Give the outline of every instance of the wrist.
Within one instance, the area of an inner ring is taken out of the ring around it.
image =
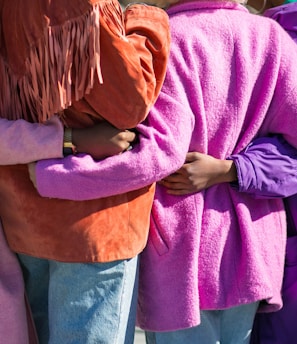
[[[233,160],[222,160],[223,162],[221,166],[222,169],[221,174],[222,178],[221,182],[233,182],[237,181],[237,170]]]
[[[72,130],[71,128],[64,128],[63,143],[63,156],[73,155],[77,153],[76,147],[73,143]]]

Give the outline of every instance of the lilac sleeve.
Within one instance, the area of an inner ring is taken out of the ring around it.
[[[281,136],[260,138],[253,141],[244,151],[239,154],[231,156],[237,168],[238,182],[237,186],[240,192],[245,192],[253,195],[257,198],[264,198],[287,197],[297,193],[297,150],[286,142]]]
[[[45,124],[29,123],[21,119],[14,121],[10,121],[6,119],[0,118],[0,135],[1,139],[0,150],[0,165],[4,165],[25,164],[42,159],[53,158],[57,158],[62,156],[63,136],[63,126],[59,119],[55,116]]]

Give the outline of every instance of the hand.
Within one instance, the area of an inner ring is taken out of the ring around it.
[[[179,170],[162,180],[160,184],[166,187],[169,194],[178,195],[184,195],[198,192],[219,183],[236,181],[237,177],[236,168],[232,160],[220,160],[208,155],[196,152],[191,152],[187,154],[185,163]]]
[[[134,132],[126,130],[121,130],[116,128],[107,122],[103,121],[93,126],[82,129],[72,129],[72,141],[76,148],[77,152],[90,154],[94,159],[102,159],[106,157],[119,154],[123,152],[129,148],[132,142],[136,139],[136,135]]]

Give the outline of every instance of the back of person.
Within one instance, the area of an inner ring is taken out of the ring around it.
[[[104,119],[115,127],[124,129],[133,128],[145,119],[158,94],[164,78],[169,47],[169,32],[167,15],[163,10],[140,4],[128,8],[124,14],[117,0],[55,0],[34,0],[14,1],[0,0],[1,35],[0,42],[0,117],[13,120],[24,119],[33,123],[43,123],[55,113],[59,113],[64,125],[70,129],[88,127]],[[138,254],[146,243],[151,205],[154,194],[154,186],[107,198],[85,202],[73,202],[39,197],[31,181],[26,164],[9,165],[4,161],[5,166],[0,166],[0,215],[8,245],[18,256],[24,275],[26,291],[35,322],[40,343],[67,343],[132,342],[134,337],[135,298]],[[25,154],[24,145],[31,141],[31,150],[40,149],[43,142],[33,145],[32,136],[30,132],[25,135],[13,135],[11,146],[18,142],[21,153]],[[65,132],[64,139],[59,136],[60,148],[69,148],[65,155],[77,152],[72,143],[71,130]],[[137,214],[141,209],[142,217]]]
[[[296,211],[297,207],[297,196],[296,194],[285,199],[284,200],[287,217],[287,235],[288,235],[286,247],[285,268],[282,288],[283,308],[277,312],[259,314],[256,316],[252,334],[251,343],[256,344],[271,344],[275,343],[290,344],[295,342],[296,338],[296,330],[295,321],[297,314],[297,215]],[[277,21],[287,32],[291,36],[295,43],[297,43],[297,2],[292,2],[266,10],[263,15],[271,18]]]
[[[297,83],[294,79],[297,69],[291,62],[297,57],[297,51],[290,39],[275,22],[249,14],[244,7],[232,2],[202,1],[181,2],[169,8],[172,39],[171,53],[165,83],[153,111],[178,114],[180,118],[180,128],[184,135],[184,141],[177,144],[186,152],[195,151],[209,154],[222,159],[243,149],[256,135],[266,135],[272,132],[281,133],[292,145],[297,146],[297,138],[294,132],[297,118],[297,97],[294,93]],[[262,308],[279,309],[281,305],[280,291],[282,278],[285,244],[285,215],[281,200],[259,200],[256,204],[252,197],[238,193],[227,184],[220,184],[203,192],[179,198],[166,194],[162,186],[158,186],[152,212],[152,221],[148,246],[142,254],[140,284],[138,323],[142,328],[152,331],[172,331],[195,326],[200,323],[200,310],[219,310],[263,300]]]
[[[232,189],[230,185],[222,184],[196,194],[183,197],[170,196],[159,184],[152,210],[150,234],[148,245],[141,258],[138,324],[144,329],[152,331],[173,331],[172,340],[166,340],[159,343],[212,343],[195,331],[203,326],[205,318],[200,322],[200,314],[213,313],[219,330],[214,342],[237,343],[247,343],[258,303],[263,300],[262,309],[277,310],[281,305],[281,286],[286,235],[283,202],[276,200],[255,200]],[[271,133],[278,133],[296,147],[297,96],[296,63],[296,47],[275,21],[249,15],[243,7],[232,2],[212,1],[183,2],[169,8],[168,12],[171,19],[172,47],[166,80],[159,98],[147,121],[166,119],[157,125],[160,130],[151,141],[159,148],[151,153],[153,149],[147,149],[143,164],[131,181],[131,173],[123,180],[126,190],[141,176],[147,161],[151,162],[154,177],[160,175],[160,167],[156,168],[156,163],[166,156],[184,158],[188,151],[196,150],[224,158],[245,148],[254,137]],[[123,167],[131,164],[138,152],[136,148],[119,156],[127,160]],[[195,339],[191,341],[185,331],[186,340],[176,340],[180,329],[193,330]],[[232,322],[220,322],[219,315],[230,312],[242,315],[238,318],[232,314]],[[245,324],[239,341],[237,334],[243,318]],[[248,318],[245,306],[250,306]],[[77,165],[77,159],[73,159],[73,166]],[[97,179],[95,185],[101,185]]]

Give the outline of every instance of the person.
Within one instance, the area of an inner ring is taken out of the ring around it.
[[[39,161],[36,166],[36,185],[42,197],[53,197],[80,200],[108,196],[110,192],[124,192],[161,177],[160,169],[152,168],[161,155],[169,152],[163,164],[170,165],[170,160],[186,156],[187,152],[196,151],[209,154],[221,159],[240,152],[256,137],[275,133],[281,135],[296,148],[297,140],[294,130],[297,118],[296,71],[296,47],[290,38],[276,22],[249,13],[240,3],[225,1],[182,1],[170,6],[167,10],[170,20],[172,42],[166,77],[161,92],[146,121],[155,128],[155,118],[168,118],[163,124],[161,132],[149,140],[141,126],[136,127],[140,131],[139,146],[117,157],[118,165],[108,159],[99,163],[87,157],[70,157],[63,161]],[[258,307],[263,310],[278,310],[281,306],[281,288],[286,237],[286,222],[282,200],[276,199],[259,199],[256,204],[252,195],[240,193],[227,183],[221,183],[208,188],[203,192],[180,196],[170,194],[162,183],[157,185],[151,215],[150,232],[147,245],[141,254],[137,324],[146,331],[147,343],[245,343],[249,341],[254,318]],[[172,158],[172,139],[178,149]],[[82,187],[77,191],[70,187],[74,182]],[[125,175],[124,181],[119,178],[120,172]],[[160,147],[163,153],[156,151],[155,146]],[[140,155],[142,149],[148,155]],[[144,176],[150,170],[151,176]]]
[[[237,166],[236,167],[242,177],[240,188],[242,192],[249,192],[256,197],[285,197],[284,202],[287,218],[287,239],[282,294],[283,306],[281,310],[271,313],[258,313],[255,318],[251,341],[252,344],[269,343],[269,344],[278,343],[289,344],[294,342],[296,337],[296,332],[294,320],[297,314],[297,268],[296,262],[297,234],[296,209],[297,196],[295,167],[296,165],[296,150],[292,147],[280,137],[274,137],[270,138],[266,138],[259,142],[255,141],[246,151],[234,157]],[[267,4],[263,15],[271,18],[277,21],[287,32],[297,44],[297,2],[292,1],[286,1],[272,2]],[[246,169],[251,164],[253,164],[254,175],[247,178],[248,174]],[[267,161],[267,152],[271,154],[271,158]],[[262,155],[265,151],[265,157]]]
[[[251,343],[282,343],[286,344],[293,343],[296,337],[296,332],[294,320],[297,314],[297,279],[296,250],[297,246],[296,213],[296,194],[297,190],[296,185],[296,149],[292,147],[281,138],[273,136],[256,140],[242,153],[233,157],[237,169],[240,176],[240,191],[249,193],[258,199],[259,198],[285,197],[284,202],[287,218],[287,238],[285,256],[284,274],[282,285],[282,295],[283,307],[276,312],[266,313],[258,313],[255,318],[251,339]],[[251,166],[253,166],[253,173],[249,172]]]
[[[159,92],[165,75],[169,46],[169,31],[167,14],[161,9],[139,4],[130,7],[123,13],[118,2],[114,0],[103,1],[85,0],[51,2],[46,0],[14,1],[0,0],[1,27],[0,72],[2,85],[0,93],[0,113],[2,118],[11,120],[24,119],[29,122],[43,123],[54,114],[58,114],[65,127],[64,140],[64,154],[80,151],[80,147],[73,148],[71,134],[75,140],[75,129],[91,126],[98,121],[104,133],[107,125],[122,130],[133,128],[146,117]],[[40,343],[83,343],[106,342],[129,343],[133,342],[135,313],[134,298],[135,277],[137,273],[137,255],[145,245],[154,186],[148,186],[136,191],[104,199],[78,203],[39,197],[30,181],[26,164],[8,165],[0,166],[0,215],[8,244],[11,250],[17,253],[24,273],[27,294],[33,314]],[[30,136],[16,137],[10,144],[16,140],[22,143],[30,140]],[[144,212],[140,218],[136,212],[139,208]]]
[[[296,335],[294,323],[297,313],[297,286],[296,253],[297,243],[296,216],[295,212],[296,206],[296,149],[289,145],[282,137],[272,136],[255,140],[239,154],[231,156],[229,160],[219,160],[197,152],[188,154],[187,163],[175,174],[165,179],[163,185],[167,187],[169,192],[176,195],[183,195],[194,192],[198,192],[217,183],[229,182],[241,192],[246,192],[257,198],[263,198],[285,197],[284,204],[287,216],[287,236],[284,273],[282,288],[282,296],[283,306],[278,312],[258,313],[255,318],[250,344],[265,343],[278,343],[289,344],[294,342]],[[252,5],[259,13],[264,10],[263,15],[277,21],[287,32],[297,44],[297,38],[296,22],[297,2],[288,3],[278,2],[267,2],[264,7],[260,1],[249,1],[248,5]]]
[[[296,226],[297,178],[296,174],[297,158],[296,149],[288,144],[282,137],[276,136],[255,139],[245,150],[239,154],[231,155],[229,160],[220,160],[207,155],[196,152],[188,153],[187,161],[180,170],[162,181],[162,185],[166,187],[169,193],[176,195],[184,195],[201,191],[218,183],[229,183],[240,192],[245,192],[255,197],[255,203],[258,199],[281,198],[285,197],[284,202],[287,218],[287,236],[284,271],[281,294],[282,298],[282,308],[274,312],[258,312],[255,317],[250,343],[256,344],[265,343],[281,343],[288,344],[293,343],[296,337],[295,321],[297,313],[297,274],[296,255],[297,235]]]
[[[25,296],[23,277],[19,263],[15,254],[9,249],[0,222],[0,302],[1,306],[0,311],[0,326],[1,340],[8,344],[33,344],[38,343],[33,321],[31,317],[30,308],[26,307],[27,303]],[[23,120],[13,121],[9,121],[5,119],[0,119],[0,135],[2,139],[2,143],[0,147],[0,164],[10,164],[27,163],[44,158],[62,157],[63,126],[56,116],[42,126],[36,123],[31,124]],[[22,144],[14,139],[18,134],[20,136],[27,135],[30,133],[30,140]],[[42,141],[42,149],[38,149],[40,140]],[[32,147],[37,147],[33,151]]]
[[[0,224],[0,257],[1,261],[0,268],[0,298],[1,302],[0,321],[0,332],[3,339],[6,343],[11,344],[17,343],[24,344],[38,344],[34,324],[31,316],[30,309],[26,307],[27,303],[25,296],[23,279],[21,269],[15,254],[9,250],[2,230],[2,226]]]
[[[24,283],[20,265],[15,254],[9,249],[0,222],[0,302],[1,306],[0,313],[0,331],[2,340],[8,344],[33,344],[38,343],[38,341],[32,316],[24,289]],[[2,139],[2,143],[0,149],[0,165],[10,165],[30,163],[42,159],[47,159],[57,157],[62,159],[63,133],[64,129],[62,123],[57,116],[54,116],[42,125],[38,123],[30,123],[21,119],[15,121],[11,121],[4,119],[0,119],[0,135]],[[94,156],[113,155],[119,153],[127,149],[135,137],[135,133],[127,131],[120,130],[103,123],[92,128],[92,141],[90,141],[90,129],[80,129],[74,130],[74,135],[77,145]],[[21,137],[28,137],[25,143],[13,139],[18,135]]]
[[[259,199],[256,203],[250,195],[237,192],[227,183],[220,183],[201,192],[184,196],[185,208],[178,207],[179,218],[166,223],[164,219],[178,216],[176,211],[165,215],[157,224],[163,240],[163,253],[155,243],[153,236],[142,256],[141,265],[142,277],[140,281],[140,324],[147,329],[147,343],[196,343],[248,343],[256,310],[278,310],[281,305],[281,285],[283,270],[285,243],[285,225],[283,207],[279,199]],[[185,11],[195,8],[198,29],[187,23],[197,37],[197,49],[204,58],[203,63],[199,59],[198,70],[204,76],[199,80],[202,90],[200,96],[208,106],[205,117],[199,115],[199,124],[206,129],[205,141],[197,139],[189,150],[210,154],[219,159],[240,152],[256,136],[279,133],[296,147],[293,131],[289,135],[288,126],[296,115],[296,99],[291,98],[291,93],[280,94],[280,86],[284,80],[284,70],[290,65],[285,75],[291,81],[296,72],[296,47],[291,39],[274,21],[247,13],[241,16],[240,11],[221,10],[217,11],[213,8],[226,7],[226,1],[221,6],[214,2],[190,2],[187,6],[184,2],[169,8],[173,40],[171,54],[175,46],[175,34],[180,45],[176,49],[177,53],[170,59],[168,70],[180,51],[183,41],[179,41],[181,26],[190,20]],[[289,81],[289,85],[283,87],[292,91],[295,87]],[[295,56],[289,63],[285,55]],[[172,74],[176,72],[178,67],[174,64]],[[270,80],[272,68],[276,74]],[[226,64],[226,56],[233,56]],[[169,80],[177,81],[171,74]],[[266,116],[264,120],[260,120],[261,114]],[[196,232],[200,228],[200,238]],[[166,79],[163,89],[168,85]],[[199,325],[199,307],[201,320]]]

